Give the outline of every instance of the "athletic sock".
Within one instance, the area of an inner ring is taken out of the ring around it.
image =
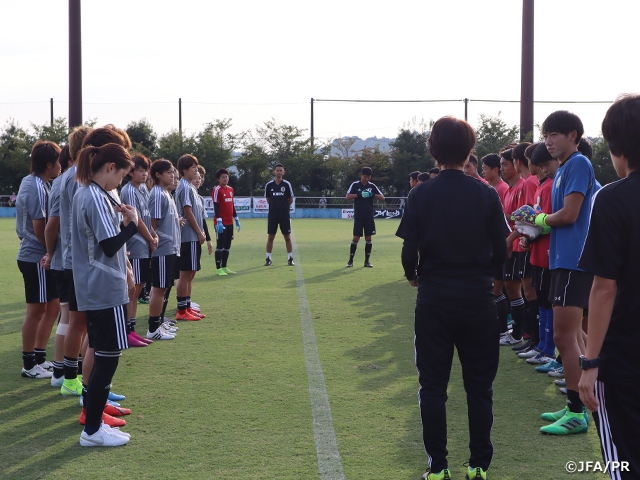
[[[39,366],[40,365],[46,361],[46,349],[44,349],[34,348],[34,351],[36,362]]]
[[[512,337],[516,340],[520,340],[522,337],[524,324],[526,317],[526,309],[523,298],[518,298],[510,302],[511,308],[511,312],[513,320],[513,326]]]
[[[183,312],[187,309],[187,298],[189,297],[183,296],[184,297],[177,296],[177,307],[178,311]]]
[[[506,295],[502,294],[495,297],[496,305],[498,316],[500,332],[502,334],[507,332],[508,328],[508,316],[509,306]]]
[[[186,300],[187,309],[190,309],[191,307],[191,298],[192,297],[188,296],[187,295]]]
[[[218,249],[216,249],[215,252],[215,258],[216,268],[219,269],[221,268],[222,254],[222,250]],[[269,258],[269,254],[267,254],[267,258]]]
[[[222,268],[226,268],[229,255],[229,250],[227,249],[223,249],[221,253],[221,266]]]
[[[136,320],[135,316],[130,319],[129,326],[131,332],[135,332]]]
[[[545,340],[546,346],[545,353],[551,356],[555,356],[554,328],[553,324],[554,320],[553,308],[546,309],[545,336]],[[559,355],[556,360],[559,363],[561,363],[561,359]]]
[[[78,357],[78,370],[81,374],[82,372],[82,364],[83,366],[82,354],[79,354]]]
[[[292,252],[288,252],[288,260],[292,260],[293,257]]]
[[[350,257],[349,262],[353,262],[353,259],[357,249],[358,243],[353,241],[351,242],[350,251]]]
[[[539,340],[537,344],[537,348],[545,354],[547,350],[546,339],[546,331],[547,313],[547,309],[541,306],[539,307],[538,324],[538,332]]]
[[[23,351],[22,354],[23,366],[25,370],[30,370],[37,364],[36,359],[35,353],[33,352],[27,352]]]
[[[371,256],[372,247],[372,243],[371,241],[367,241],[365,244],[365,262],[369,263],[370,254]]]
[[[583,404],[580,399],[579,392],[572,390],[567,389],[567,399],[569,410],[573,413],[583,413]]]
[[[82,404],[85,409],[87,408],[87,395],[89,379],[86,380],[85,381],[83,377],[82,388],[81,396],[82,398]]]
[[[154,332],[160,327],[161,321],[161,317],[159,316],[149,316],[148,321],[149,328],[149,332]]]
[[[64,355],[63,367],[65,379],[70,380],[77,378],[78,368],[78,358],[71,358]]]
[[[89,380],[86,398],[87,403],[86,410],[86,425],[93,426],[101,424],[102,414],[108,397],[111,381],[118,366],[119,356],[114,355],[118,352],[106,352],[96,351],[95,355],[93,372]]]
[[[53,375],[55,378],[59,378],[63,376],[64,374],[64,362],[54,361],[53,362]]]
[[[539,305],[537,300],[533,300],[528,302],[527,315],[527,332],[531,337],[533,344],[536,345],[540,342],[539,325]]]
[[[266,258],[270,260],[271,258],[271,253],[267,252],[266,254]]]

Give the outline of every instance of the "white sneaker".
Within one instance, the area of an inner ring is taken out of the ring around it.
[[[22,377],[29,378],[41,379],[48,378],[52,378],[53,373],[48,371],[44,369],[39,365],[35,365],[32,369],[28,370],[23,368],[21,373]]]
[[[514,339],[510,333],[506,333],[506,334],[500,336],[499,345],[502,346],[510,346],[517,345],[522,343],[522,339],[518,340]]]
[[[54,387],[61,387],[63,383],[65,378],[63,374],[60,378],[54,378],[56,377],[52,375],[51,380],[51,386]]]
[[[171,319],[165,316],[162,320],[162,323],[167,323],[171,325],[171,326],[175,326],[177,322],[175,319]]]
[[[195,310],[200,310],[200,305],[192,301],[191,302],[191,308]]]
[[[48,371],[54,372],[53,371],[53,363],[48,361],[46,361],[41,364],[39,364],[39,366]]]
[[[535,348],[530,349],[523,352],[520,352],[516,355],[520,358],[526,359],[534,357],[540,353],[542,353],[540,351]]]
[[[168,332],[174,334],[172,333],[176,333],[178,331],[179,327],[172,326],[172,325],[167,322],[161,324],[161,327]]]
[[[175,339],[175,335],[167,332],[161,327],[160,327],[154,332],[147,331],[146,338],[153,340],[170,340]]]
[[[121,431],[119,427],[111,427],[108,425],[103,423],[104,427],[111,429],[112,433],[122,436],[129,439],[131,437],[130,434],[125,432]]]
[[[87,435],[83,429],[80,438],[80,445],[84,447],[111,447],[125,445],[130,441],[130,436],[118,430],[115,430],[103,423],[98,431],[92,435]]]
[[[526,360],[527,363],[533,365],[543,365],[554,359],[554,358],[547,356],[545,353],[541,352],[539,354]]]
[[[174,337],[178,335],[177,334],[176,332],[173,332],[166,328],[162,325],[159,328],[166,334],[173,335]]]

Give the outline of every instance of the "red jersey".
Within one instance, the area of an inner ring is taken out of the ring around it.
[[[521,176],[514,186],[509,187],[505,194],[503,201],[503,208],[506,217],[512,230],[514,229],[514,223],[511,219],[512,213],[525,203],[523,190],[525,181]],[[523,251],[519,244],[519,238],[516,238],[513,242],[513,252],[519,252]]]
[[[539,181],[536,175],[530,175],[525,179],[523,188],[524,194],[524,203],[531,205],[535,205],[535,193],[539,185]]]
[[[223,225],[233,225],[234,211],[234,191],[232,187],[219,185],[214,188],[212,194],[213,202],[218,204],[218,206]],[[216,223],[217,219],[214,214],[213,222]]]
[[[494,187],[498,193],[500,199],[504,206],[504,197],[506,193],[509,189],[508,185],[504,180],[500,179],[497,185]]]
[[[479,180],[485,184],[489,184],[488,183],[483,177],[479,176],[476,176],[478,177],[474,177],[478,180]]]
[[[536,241],[530,245],[530,249],[531,253],[530,258],[530,263],[539,267],[549,268],[549,258],[548,253],[550,246],[550,235],[548,234],[542,236]],[[539,205],[543,213],[552,214],[552,202],[551,195],[553,180],[545,178],[538,186],[534,195],[534,204]]]

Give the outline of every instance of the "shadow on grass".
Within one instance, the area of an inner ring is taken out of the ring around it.
[[[24,301],[20,301],[1,305],[0,322],[0,335],[12,334],[21,331],[26,309],[26,305]]]

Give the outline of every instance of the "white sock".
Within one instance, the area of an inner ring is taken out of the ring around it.
[[[292,252],[289,252],[288,255],[288,259],[292,259]]]
[[[269,259],[271,259],[271,253],[267,252],[266,254],[266,258]]]

